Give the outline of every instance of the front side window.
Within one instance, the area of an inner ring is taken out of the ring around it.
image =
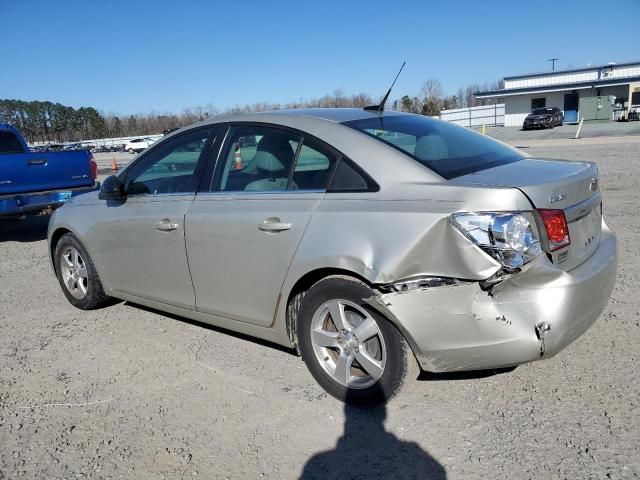
[[[365,133],[403,152],[446,179],[450,179],[478,171],[517,161],[523,158],[518,152],[489,138],[455,125],[419,115],[406,115],[388,116],[381,116],[345,122],[345,125]]]
[[[196,189],[194,173],[200,157],[203,152],[212,129],[199,129],[173,139],[157,147],[144,156],[138,164],[134,165],[126,177],[125,188],[129,195],[142,194],[191,193]]]
[[[324,190],[338,156],[312,138],[306,138],[301,134],[272,127],[260,126],[232,126],[229,131],[221,156],[221,167],[216,176],[212,190],[217,191],[269,192],[293,190]]]

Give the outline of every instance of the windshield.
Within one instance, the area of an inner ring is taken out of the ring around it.
[[[479,134],[462,127],[418,115],[400,115],[396,116],[383,116],[346,122],[342,124],[370,135],[379,140],[400,150],[446,179],[450,179],[460,176],[517,161],[523,158],[517,151]]]
[[[553,112],[554,111],[550,108],[541,108],[539,109],[534,109],[532,112],[533,115],[537,115],[552,114]]]

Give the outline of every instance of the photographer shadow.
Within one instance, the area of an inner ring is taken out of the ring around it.
[[[415,442],[402,441],[393,434],[385,430],[384,423],[387,414],[385,406],[373,408],[364,408],[345,405],[345,418],[344,433],[338,440],[334,449],[314,455],[305,465],[300,480],[336,478],[351,479],[409,479],[446,480],[446,475],[444,468]]]

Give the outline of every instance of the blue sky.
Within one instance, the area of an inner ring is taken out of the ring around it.
[[[163,1],[68,1],[0,0],[0,31],[2,58],[0,73],[0,98],[55,101],[74,106],[93,106],[107,113],[177,112],[188,106],[214,104],[219,109],[261,101],[282,102],[318,97],[341,87],[347,94],[366,92],[376,96],[384,93],[403,60],[408,61],[391,97],[417,93],[427,78],[439,78],[448,94],[464,85],[499,80],[502,76],[550,69],[549,58],[559,57],[558,67],[640,60],[637,25],[640,20],[640,0],[524,1],[346,1]]]

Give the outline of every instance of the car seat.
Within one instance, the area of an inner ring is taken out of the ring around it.
[[[416,143],[414,156],[423,161],[431,162],[446,159],[449,155],[449,150],[447,144],[439,135],[433,134],[429,134],[419,138],[418,142]]]
[[[287,187],[288,177],[294,158],[294,152],[288,140],[284,137],[277,135],[265,135],[259,142],[256,149],[256,153],[251,162],[251,166],[255,171],[256,175],[260,178],[246,185],[245,191],[257,191],[286,190]]]

